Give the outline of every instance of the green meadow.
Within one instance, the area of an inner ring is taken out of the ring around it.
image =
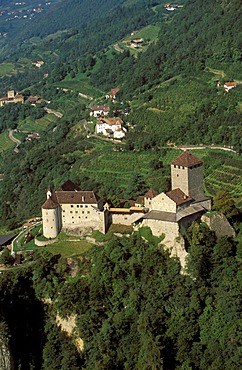
[[[0,134],[0,152],[2,152],[9,149],[13,148],[17,145],[11,141],[8,135],[8,131],[6,131]]]

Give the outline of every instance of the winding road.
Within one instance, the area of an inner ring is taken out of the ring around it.
[[[17,154],[19,151],[19,149],[18,148],[21,143],[21,141],[13,136],[13,130],[9,130],[9,136],[10,140],[14,142],[15,144],[16,142],[16,148],[15,146],[14,150]]]

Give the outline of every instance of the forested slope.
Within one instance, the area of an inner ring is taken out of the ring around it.
[[[192,369],[202,370],[213,369],[236,370],[241,367],[241,262],[241,247],[228,237],[216,238],[213,232],[205,225],[193,224],[188,233],[190,255],[187,264],[187,274],[180,274],[180,265],[178,259],[170,257],[157,238],[148,237],[147,230],[141,230],[130,237],[115,238],[101,247],[95,247],[92,251],[78,259],[70,260],[79,265],[77,276],[71,277],[70,266],[66,260],[59,255],[53,256],[46,251],[29,255],[32,262],[12,271],[5,271],[0,277],[0,300],[1,304],[0,317],[1,322],[0,334],[5,334],[5,343],[9,345],[13,358],[14,365],[26,369],[60,370],[127,369],[165,369],[169,370]],[[75,324],[72,335],[68,335],[57,322],[57,315],[63,319],[72,318]]]
[[[110,83],[122,84],[126,92],[132,92],[144,85],[157,83],[157,79],[165,80],[182,72],[190,74],[204,70],[206,67],[225,68],[231,78],[234,76],[241,79],[241,46],[242,32],[240,27],[242,20],[242,5],[239,0],[231,1],[197,1],[189,1],[184,7],[182,11],[176,14],[168,24],[163,22],[161,24],[161,29],[157,43],[152,45],[145,53],[141,53],[137,59],[129,63],[129,68],[124,68],[124,73],[110,73],[107,77],[107,81]],[[95,74],[94,79],[97,83],[100,79],[102,84],[102,69]],[[116,72],[121,67],[113,62],[108,68]],[[115,74],[117,81],[109,81],[108,79]],[[127,63],[126,60],[122,63]]]

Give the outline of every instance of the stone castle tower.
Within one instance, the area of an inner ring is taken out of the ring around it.
[[[56,238],[59,233],[61,229],[61,220],[60,213],[61,211],[58,203],[52,198],[52,194],[50,190],[48,190],[47,193],[47,199],[43,205],[42,204],[42,209],[43,231],[43,235],[47,238]]]
[[[203,162],[198,158],[192,154],[188,151],[185,151],[171,163],[171,170],[172,190],[179,188],[188,196],[197,201],[204,199],[203,184]]]

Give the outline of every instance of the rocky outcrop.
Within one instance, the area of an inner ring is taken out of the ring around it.
[[[221,213],[219,213],[209,214],[209,213],[202,216],[201,221],[206,223],[210,228],[211,230],[215,232],[216,237],[228,236],[229,237],[235,237],[236,234],[235,231],[228,221],[226,217]]]
[[[0,334],[0,369],[3,370],[14,370],[13,366],[11,363],[11,355],[8,346],[6,342],[6,337],[5,339],[4,335]]]

